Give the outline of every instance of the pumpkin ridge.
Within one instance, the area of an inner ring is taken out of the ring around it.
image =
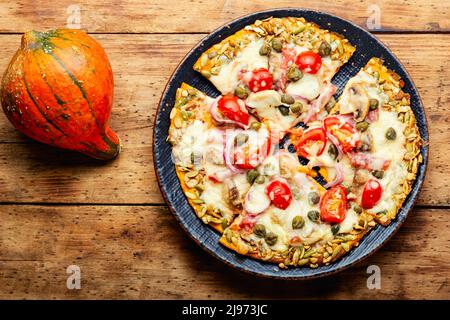
[[[58,105],[63,106],[66,102],[61,99],[54,91],[53,88],[45,77],[41,76],[41,77],[47,85],[52,93]],[[44,71],[44,69],[43,71],[42,66],[38,61],[38,60],[34,54],[33,52],[34,59],[39,68],[40,72],[41,70],[41,75]]]
[[[73,83],[77,86],[81,93],[83,97],[86,101],[88,105],[90,111],[93,117],[94,118],[98,128],[102,128],[102,127],[99,123],[94,111],[84,89],[82,85],[70,71],[58,57],[52,52],[50,52],[49,55],[65,70],[71,79]]]
[[[22,79],[24,83],[26,90],[27,93],[29,97],[39,112],[45,119],[47,122],[60,132],[65,136],[68,136],[62,129],[46,116],[44,112],[42,111],[37,102],[34,98],[30,91],[28,84],[25,77],[25,73],[24,72]]]

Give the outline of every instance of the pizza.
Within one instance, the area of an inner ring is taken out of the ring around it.
[[[421,149],[422,142],[410,104],[410,96],[402,90],[403,83],[399,76],[385,66],[381,59],[374,57],[353,77],[346,83],[339,98],[335,100],[336,87],[331,80],[356,50],[347,39],[300,18],[287,17],[258,20],[206,50],[192,67],[212,83],[221,94],[212,98],[184,82],[177,91],[174,106],[171,111],[168,139],[172,146],[172,155],[175,169],[185,196],[199,218],[221,233],[220,244],[240,254],[275,264],[282,268],[307,266],[313,268],[332,263],[357,246],[364,235],[377,225],[387,226],[395,218],[411,188],[422,160]]]

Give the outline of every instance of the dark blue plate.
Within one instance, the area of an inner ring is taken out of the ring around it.
[[[419,94],[407,72],[400,62],[386,46],[368,32],[348,21],[326,13],[300,9],[278,9],[254,13],[243,17],[221,27],[207,36],[189,52],[172,75],[163,93],[155,119],[154,132],[154,161],[157,178],[163,195],[170,209],[185,231],[205,250],[220,260],[237,269],[256,275],[275,278],[292,279],[309,279],[333,274],[357,263],[372,254],[388,241],[404,222],[413,205],[423,181],[428,159],[428,131],[425,113]],[[317,24],[321,27],[341,34],[351,42],[357,49],[351,59],[339,72],[332,81],[338,88],[337,96],[339,95],[348,79],[356,74],[368,61],[372,57],[378,57],[383,59],[388,68],[394,70],[405,82],[404,90],[411,95],[411,103],[424,144],[421,151],[424,161],[420,167],[411,191],[397,217],[388,227],[377,226],[364,237],[359,246],[335,263],[314,269],[304,268],[293,268],[283,271],[273,264],[257,261],[237,254],[227,249],[218,243],[220,235],[198,219],[184,196],[174,169],[174,165],[171,160],[171,146],[166,141],[169,125],[169,114],[173,105],[177,88],[185,82],[213,97],[220,93],[204,78],[192,69],[195,62],[204,51],[221,40],[259,19],[271,17],[285,17],[289,16],[302,17]]]

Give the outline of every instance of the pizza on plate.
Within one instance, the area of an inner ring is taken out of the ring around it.
[[[217,98],[210,97],[185,83],[177,90],[175,104],[170,114],[171,121],[168,138],[172,146],[175,169],[183,191],[198,217],[221,233],[220,243],[242,255],[277,264],[282,268],[306,266],[313,268],[332,263],[357,246],[364,235],[377,225],[387,225],[395,218],[410,190],[422,158],[420,151],[422,142],[410,104],[409,95],[402,91],[403,81],[378,58],[372,58],[355,76],[348,80],[339,99],[335,100],[336,87],[332,82],[333,77],[350,58],[355,49],[347,39],[300,18],[287,17],[259,20],[204,51],[193,67],[211,82],[222,93]]]

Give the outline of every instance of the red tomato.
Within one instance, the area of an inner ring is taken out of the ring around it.
[[[320,202],[320,216],[322,221],[329,223],[341,223],[345,218],[347,210],[347,193],[345,188],[341,185],[335,186],[326,191]]]
[[[312,74],[316,74],[318,72],[322,65],[322,60],[320,55],[312,51],[304,51],[299,54],[296,59],[296,65],[304,72]]]
[[[368,181],[367,182],[362,193],[361,206],[362,208],[366,209],[370,209],[374,207],[380,200],[382,195],[383,190],[381,185],[380,184],[377,180],[372,180],[372,179]]]
[[[271,201],[274,206],[278,208],[283,210],[288,207],[292,200],[292,193],[289,185],[284,182],[278,180],[274,180],[267,185],[265,189],[265,192]]]
[[[318,156],[322,154],[324,150],[326,143],[326,136],[325,131],[321,128],[314,128],[306,131],[298,138],[290,141],[293,142],[295,149],[300,156],[306,158],[310,155]]]
[[[342,150],[347,153],[356,147],[359,140],[359,134],[355,127],[349,122],[341,117],[335,116],[333,117],[329,117],[324,120],[324,127],[325,131],[333,135],[338,140],[341,145]]]
[[[273,85],[273,78],[271,74],[268,70],[264,68],[260,68],[253,71],[253,74],[251,79],[248,84],[249,88],[252,92],[257,92],[271,89]]]
[[[245,103],[237,97],[232,95],[226,95],[221,97],[217,103],[217,107],[219,112],[225,117],[229,119],[243,124],[248,126],[249,120],[249,114],[245,106]]]

